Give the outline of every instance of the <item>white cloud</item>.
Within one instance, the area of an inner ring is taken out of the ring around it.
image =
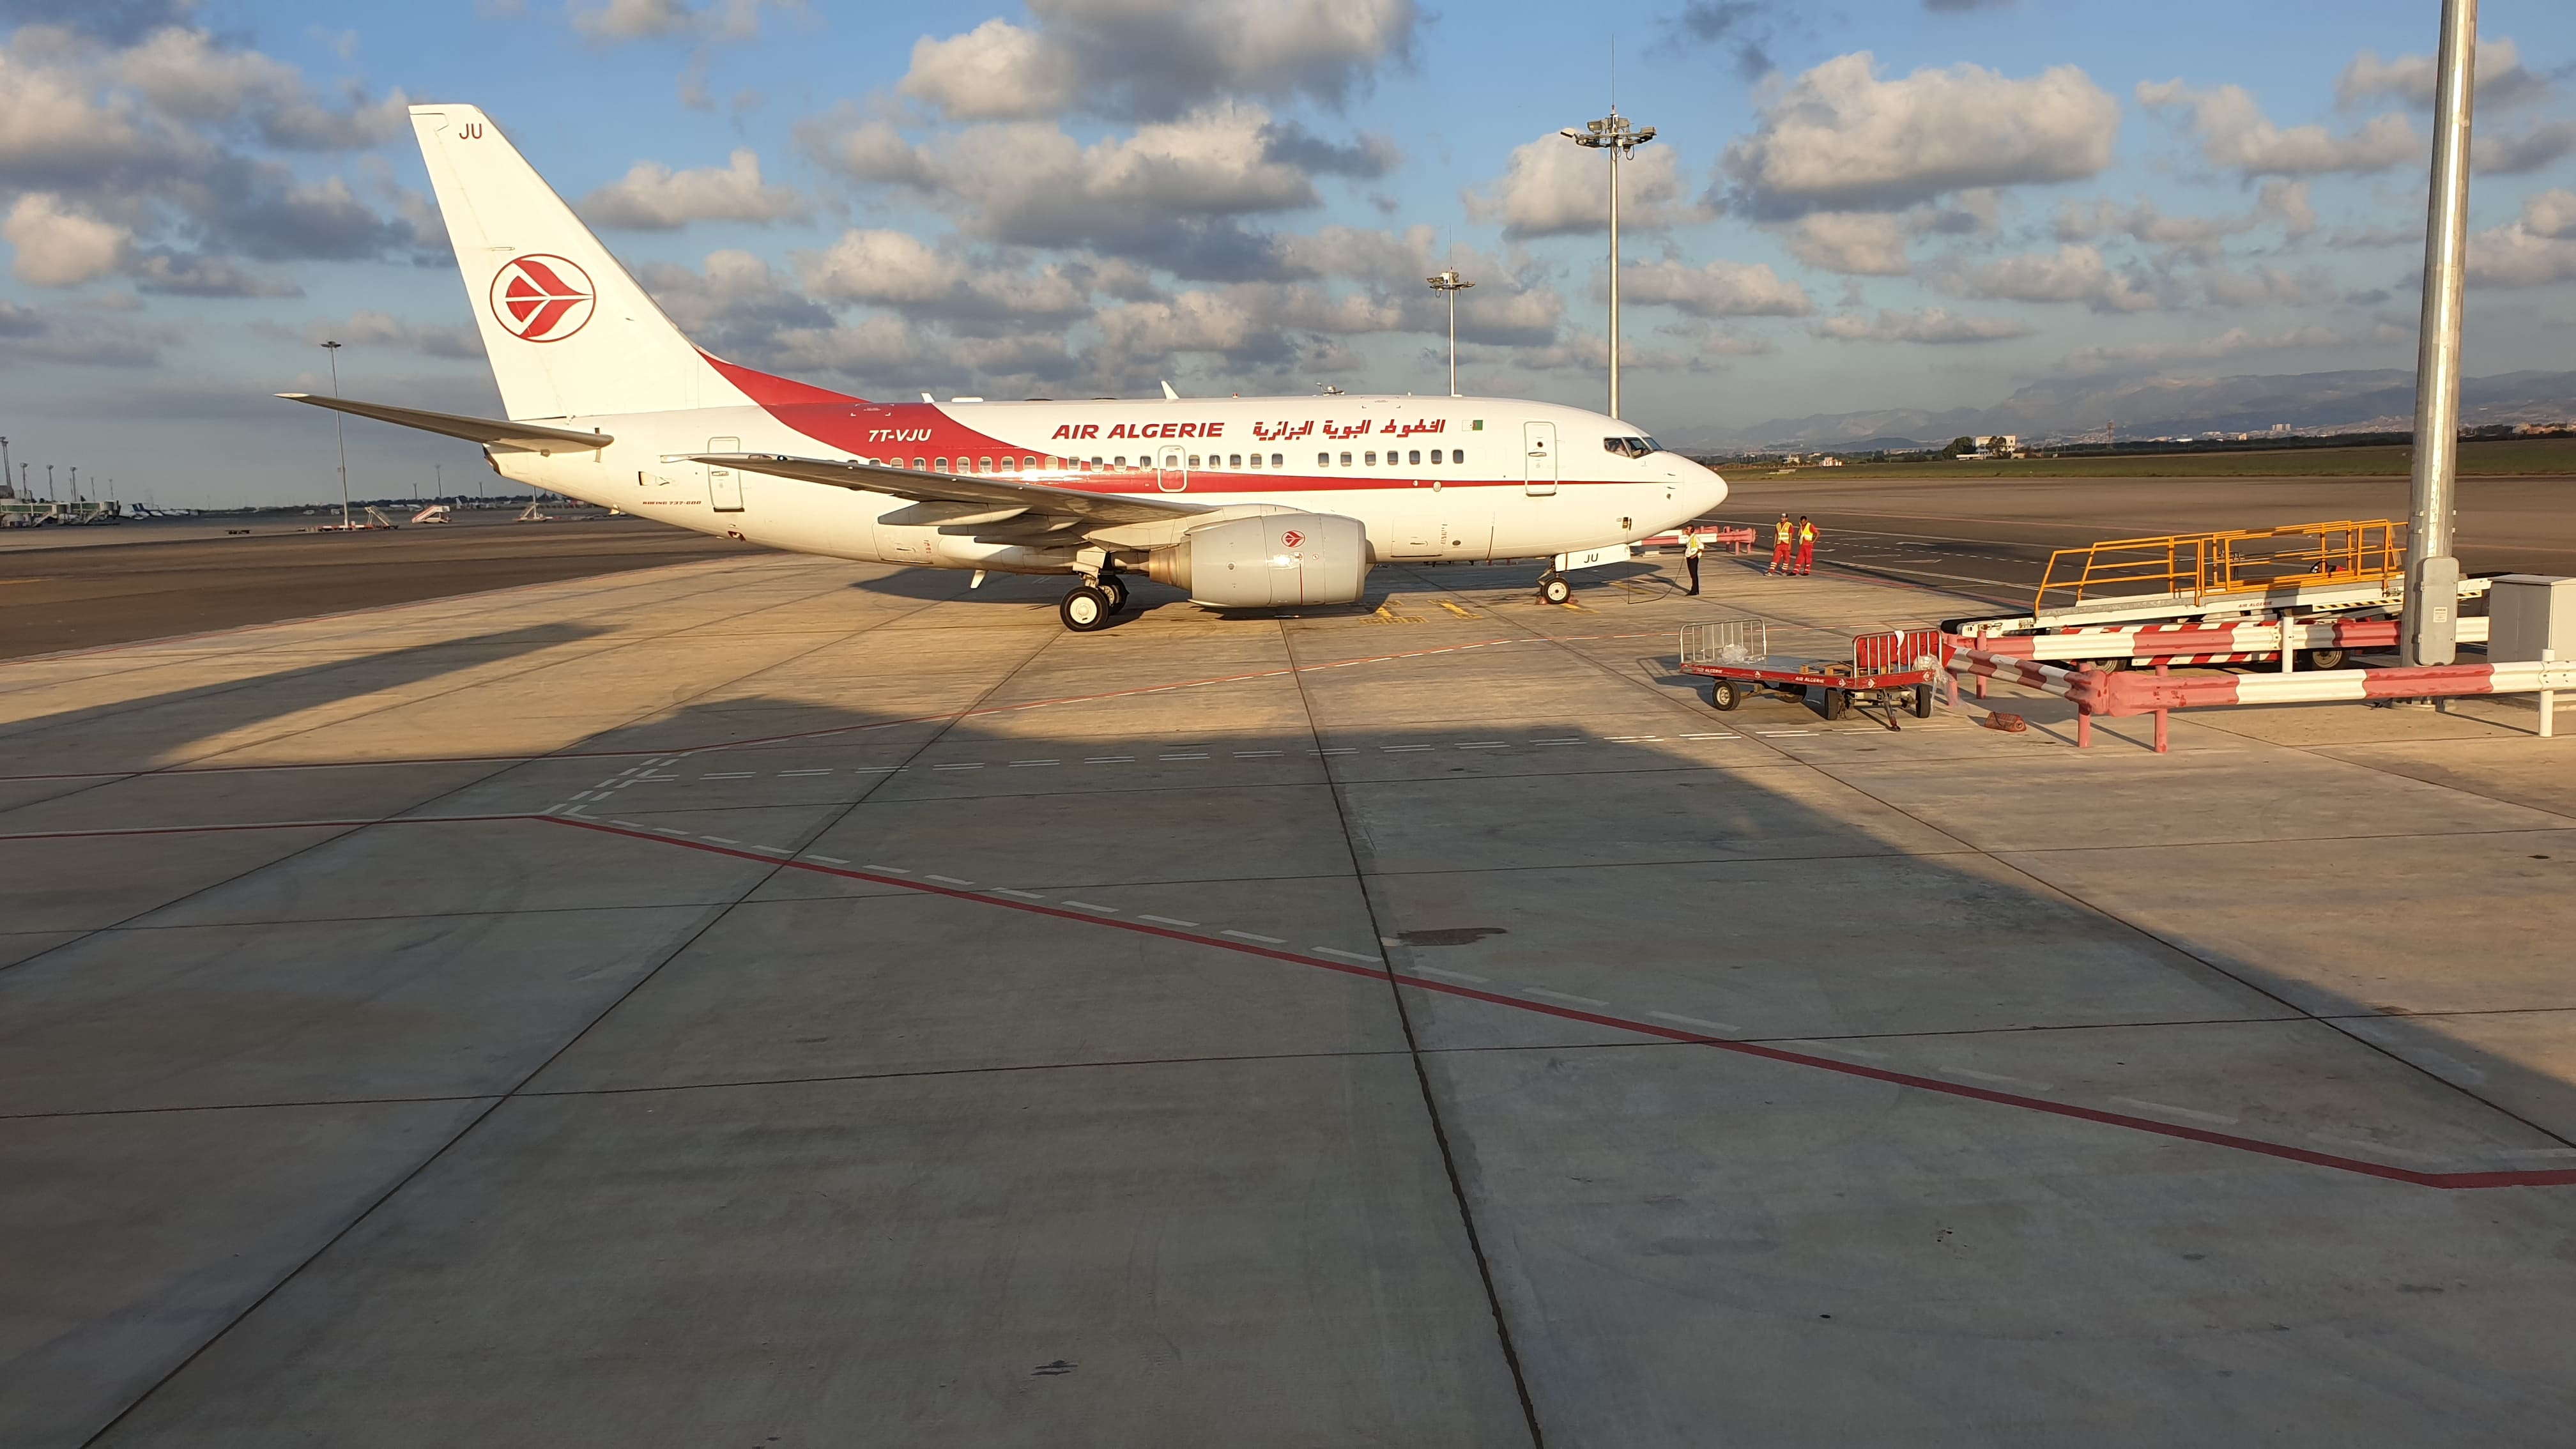
[[[2182,256],[2214,261],[2229,239],[2268,226],[2278,226],[2287,237],[2305,237],[2316,228],[2316,216],[2308,200],[2308,183],[2274,179],[2264,181],[2254,210],[2237,216],[2178,216],[2165,213],[2151,200],[2143,198],[2127,207],[2105,198],[2060,203],[2053,217],[2053,233],[2060,242],[2084,242],[2117,235]]]
[[[1859,52],[1827,60],[1765,103],[1756,132],[1729,145],[1722,164],[1747,206],[1758,214],[1781,216],[1812,210],[1872,210],[1906,206],[1961,188],[2061,182],[2095,176],[2110,165],[2120,118],[2119,105],[2075,66],[2059,66],[2019,81],[1973,64],[1916,71],[1901,80],[1881,80],[1871,53]]]
[[[2008,257],[1974,267],[1955,267],[1939,279],[1946,289],[1981,298],[2050,303],[2082,303],[2098,311],[2117,312],[2150,310],[2160,305],[2154,291],[2129,275],[2113,270],[2097,246],[2071,243],[2052,253],[2034,253]]]
[[[2515,175],[2540,171],[2576,150],[2576,120],[2535,122],[2516,132],[2494,131],[2472,132],[2473,169],[2480,174]]]
[[[1409,56],[1423,16],[1414,0],[1029,0],[1030,26],[993,18],[962,34],[917,40],[898,91],[957,121],[1051,119],[1077,112],[1168,119],[1225,97],[1311,98],[1338,103],[1365,83],[1381,64]]]
[[[405,350],[436,357],[481,360],[485,355],[479,336],[473,326],[409,323],[381,311],[361,310],[344,319],[311,321],[294,333],[280,327],[273,330],[312,345],[333,339],[353,347]]]
[[[1886,212],[1813,212],[1780,229],[1781,243],[1796,260],[1821,269],[1845,275],[1908,275],[1913,268],[1906,247],[1913,230],[1902,217]]]
[[[1622,289],[1624,300],[1643,305],[1664,304],[1695,317],[1760,316],[1805,316],[1815,311],[1813,301],[1799,283],[1781,278],[1767,265],[1714,261],[1698,268],[1667,258],[1661,261],[1629,264],[1622,268]]]
[[[1600,151],[1580,146],[1554,132],[1512,150],[1504,174],[1483,191],[1470,189],[1462,195],[1468,213],[1477,220],[1502,222],[1508,234],[1519,237],[1607,231],[1609,164]],[[1622,229],[1652,230],[1706,218],[1708,211],[1685,201],[1675,152],[1649,144],[1620,165]]]
[[[2347,109],[2390,99],[2422,109],[2431,109],[2436,100],[2437,58],[2431,55],[2404,55],[2383,63],[2373,50],[2362,50],[2334,82],[2338,104]],[[2500,37],[2493,40],[2479,39],[2475,68],[2475,102],[2481,111],[2538,97],[2548,89],[2547,80],[2524,67],[2514,40]]]
[[[2474,283],[2512,288],[2541,286],[2576,279],[2576,192],[2556,188],[2527,199],[2521,216],[2511,223],[2472,236],[2469,254],[2470,277]]]
[[[2368,341],[2386,341],[2384,335],[2359,336],[2312,325],[2270,334],[2259,334],[2235,327],[2215,337],[2185,341],[2111,345],[2089,345],[2070,352],[2055,365],[2058,372],[2083,375],[2126,370],[2147,370],[2178,364],[2213,361],[2244,353],[2324,347],[2347,347]]]
[[[2136,89],[2137,100],[2150,108],[2187,111],[2208,163],[2247,175],[2303,176],[2340,173],[2367,174],[2411,161],[2422,163],[2429,157],[2428,143],[2405,116],[2393,113],[2374,117],[2357,131],[2339,136],[2318,123],[2284,129],[2267,119],[2248,90],[2232,84],[2201,90],[2177,80],[2159,83],[2141,82]]]
[[[693,7],[680,0],[604,0],[591,6],[568,0],[564,12],[576,32],[595,42],[605,44],[672,38],[748,39],[759,32],[759,13],[765,0],[718,0],[704,8]],[[774,8],[799,9],[803,0],[766,0]]]
[[[624,177],[585,196],[577,207],[585,218],[600,226],[640,230],[673,230],[703,219],[763,223],[804,218],[809,212],[805,200],[794,188],[764,183],[756,154],[747,148],[732,151],[728,165],[675,172],[658,162],[637,162]]]
[[[21,282],[43,287],[73,287],[111,275],[123,268],[133,239],[130,230],[66,208],[60,196],[34,192],[20,195],[0,226],[0,235],[15,247],[12,272]]]
[[[828,301],[886,305],[928,314],[977,315],[1016,319],[1064,319],[1089,311],[1089,288],[1062,263],[1029,272],[1008,270],[971,261],[952,246],[935,247],[907,233],[887,230],[852,229],[825,251],[799,255],[800,276],[809,294]]]
[[[1938,307],[1915,311],[1879,311],[1874,319],[1851,315],[1827,318],[1818,326],[1818,335],[1833,340],[1912,343],[1939,345],[1969,344],[2014,339],[2030,335],[2037,329],[2014,319],[1958,316]]]

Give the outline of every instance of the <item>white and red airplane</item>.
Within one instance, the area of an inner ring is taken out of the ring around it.
[[[1076,576],[1060,612],[1071,630],[1103,628],[1127,602],[1126,571],[1180,587],[1201,605],[1221,609],[1357,602],[1377,562],[1548,559],[1540,596],[1563,603],[1567,568],[1628,556],[1627,544],[1695,519],[1727,496],[1724,480],[1616,419],[1562,406],[1489,398],[1338,395],[1254,398],[1141,400],[876,403],[716,359],[691,343],[478,108],[415,105],[411,116],[509,420],[485,419],[295,393],[290,399],[480,443],[496,472],[521,483],[704,532],[792,551],[933,568]]]

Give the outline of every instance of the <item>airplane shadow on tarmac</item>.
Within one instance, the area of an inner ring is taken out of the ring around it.
[[[2568,1087],[2424,1016],[2392,1018],[2333,989],[2334,967],[2383,924],[2318,917],[2307,953],[2267,964],[2193,948],[2097,908],[1902,808],[1903,773],[1813,770],[1745,724],[1592,683],[1598,709],[1527,700],[1532,661],[1491,649],[1295,675],[1104,690],[1101,669],[1002,677],[970,715],[859,706],[882,682],[860,650],[784,694],[690,704],[414,806],[480,819],[359,829],[0,968],[0,1210],[60,1227],[30,1267],[50,1317],[0,1334],[0,1439],[118,1445],[208,1442],[256,1423],[322,1441],[452,1442],[494,1424],[581,1421],[599,1442],[699,1442],[737,1432],[743,1346],[809,1374],[763,1407],[764,1430],[831,1438],[852,1421],[943,1426],[942,1443],[1235,1440],[1260,1401],[1262,1442],[1494,1443],[1525,1433],[1513,1372],[1549,1437],[1695,1445],[1709,1422],[1784,1424],[1820,1411],[1855,1442],[1972,1440],[2001,1416],[2090,1442],[2150,1444],[2252,1422],[2425,1443],[2471,1423],[2491,1442],[2559,1432],[2576,1270],[2562,1255],[2565,1192],[2442,1192],[2400,1176],[2535,1165],[2576,1119]],[[139,702],[276,713],[489,657],[580,637],[536,628]],[[2448,1366],[2395,1387],[2354,1372],[2351,1345]],[[1088,1397],[1031,1397],[1029,1363],[1079,1364]],[[1355,632],[1292,636],[1312,666],[1357,653]],[[349,1113],[338,1136],[269,1125]],[[25,878],[0,841],[0,900]]]

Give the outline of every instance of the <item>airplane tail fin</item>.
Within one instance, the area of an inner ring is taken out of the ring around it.
[[[412,106],[412,121],[507,414],[513,420],[588,416],[747,404],[751,400],[690,342],[479,109],[462,105]]]

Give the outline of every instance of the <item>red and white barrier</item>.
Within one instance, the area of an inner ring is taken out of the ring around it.
[[[2092,716],[2156,716],[2155,750],[2167,750],[2167,713],[2174,709],[2264,704],[2412,699],[2576,690],[2576,661],[2495,663],[2283,673],[2256,673],[2179,676],[2166,673],[2111,672],[2090,668],[2071,669],[1998,655],[1986,649],[1959,649],[1947,663],[1952,675],[1972,678],[1982,699],[1984,680],[1998,679],[2068,699],[2078,706],[2077,744],[2089,748]]]

